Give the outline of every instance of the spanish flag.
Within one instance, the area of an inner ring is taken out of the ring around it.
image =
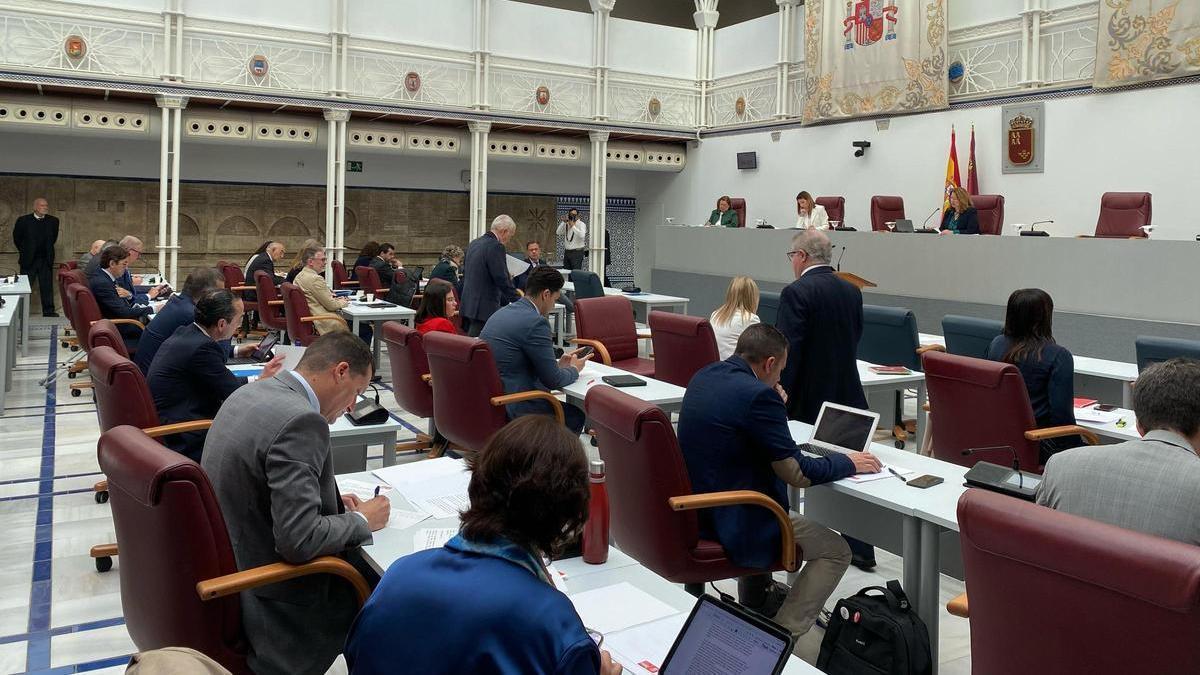
[[[944,190],[943,213],[950,208],[950,195],[953,188],[959,187],[961,183],[958,165],[956,147],[955,132],[952,125],[951,139]]]

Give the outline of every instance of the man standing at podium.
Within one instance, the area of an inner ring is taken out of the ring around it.
[[[831,264],[832,246],[825,232],[809,229],[795,235],[788,255],[796,279],[781,292],[777,327],[789,340],[789,357],[780,381],[788,396],[789,418],[813,425],[823,403],[829,402],[865,409],[868,404],[858,375],[856,354],[863,327],[863,304],[861,290],[837,276]],[[875,566],[874,548],[868,544],[847,538],[853,553],[852,564],[867,571]]]

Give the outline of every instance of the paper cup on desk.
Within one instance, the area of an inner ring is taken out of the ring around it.
[[[365,297],[365,291],[363,290],[359,290],[355,293],[355,297],[358,301],[362,301]]]
[[[366,293],[365,296],[365,302],[370,303],[374,301],[374,294],[372,293]]]

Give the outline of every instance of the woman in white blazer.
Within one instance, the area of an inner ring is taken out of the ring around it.
[[[713,328],[720,358],[724,361],[734,354],[738,340],[742,332],[749,326],[761,322],[756,313],[759,303],[759,290],[755,281],[750,276],[735,276],[729,285],[724,304],[710,315],[710,322]]]
[[[816,203],[808,191],[802,191],[796,196],[797,212],[798,216],[796,229],[814,229],[825,230],[829,229],[829,219],[824,207]]]

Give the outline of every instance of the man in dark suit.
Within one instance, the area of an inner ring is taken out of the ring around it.
[[[223,276],[215,268],[205,267],[198,267],[189,274],[185,281],[181,292],[172,296],[154,316],[143,332],[138,342],[138,349],[133,359],[135,363],[144,374],[148,374],[152,363],[161,345],[171,337],[181,327],[192,324],[195,320],[195,300],[209,291],[224,288]],[[224,347],[228,355],[232,355],[232,346],[226,341]]]
[[[260,270],[264,271],[276,281],[275,262],[282,259],[286,251],[285,245],[279,241],[271,241],[266,244],[263,251],[255,254],[247,265],[244,274],[246,285],[252,286],[256,285],[255,273]],[[256,291],[245,291],[243,297],[248,301],[253,302],[257,301]]]
[[[217,288],[205,292],[196,299],[194,321],[179,328],[160,347],[147,376],[147,382],[160,419],[164,424],[214,418],[225,400],[236,390],[247,382],[247,377],[236,377],[226,366],[228,352],[224,346],[240,325],[244,309],[243,301],[228,290]],[[165,437],[167,446],[199,463],[207,431],[197,431]],[[282,367],[282,356],[277,356],[266,364],[258,379],[273,377]]]
[[[789,361],[781,376],[781,383],[788,396],[789,418],[811,424],[815,423],[822,403],[829,402],[865,409],[868,404],[858,375],[856,354],[863,324],[862,295],[858,288],[836,276],[831,265],[832,246],[826,234],[819,230],[805,230],[794,236],[788,254],[796,280],[781,291],[779,314],[776,325],[789,341]],[[852,564],[864,570],[875,567],[874,550],[870,545],[847,538],[854,554]]]
[[[83,268],[86,276],[89,277],[100,270],[100,252],[109,247],[119,245],[119,241],[114,239],[109,239],[103,241],[97,254],[92,257]]]
[[[239,388],[223,404],[205,441],[201,463],[211,482],[226,523],[239,570],[281,562],[300,564],[324,555],[341,556],[363,569],[359,547],[372,541],[371,533],[387,525],[391,507],[385,495],[362,502],[353,495],[339,495],[330,448],[329,423],[341,415],[367,386],[373,371],[371,350],[359,338],[344,330],[321,335],[308,347],[295,369]],[[323,674],[341,651],[358,606],[349,584],[330,575],[311,575],[246,591],[240,596],[243,623],[249,647],[248,665],[255,673]]]
[[[142,285],[142,275],[133,275],[127,268],[122,277],[117,280],[118,284],[132,295],[133,304],[147,304],[157,298],[167,289],[166,283],[151,287],[145,292],[138,291],[136,287]],[[129,253],[129,266],[133,265],[139,260],[144,248],[144,243],[138,238],[132,235],[127,235],[120,241],[120,245]]]
[[[468,335],[478,337],[487,320],[501,307],[517,300],[519,296],[508,271],[505,246],[515,233],[516,225],[509,215],[499,215],[493,220],[490,231],[468,244],[465,258],[462,299],[460,313],[465,320],[469,322]]]
[[[707,366],[694,375],[683,400],[678,427],[680,444],[694,492],[752,490],[765,494],[789,510],[787,483],[801,488],[837,480],[859,472],[878,472],[880,462],[870,453],[835,454],[827,458],[809,458],[799,452],[789,431],[786,398],[778,380],[789,359],[787,339],[774,327],[758,323],[747,328],[739,338],[733,357]],[[842,538],[822,525],[797,514],[791,517],[796,543],[806,561],[792,588],[772,582],[769,572],[739,578],[739,599],[742,604],[773,618],[797,636],[806,635],[851,561],[851,552]],[[769,568],[779,556],[780,530],[770,512],[757,506],[728,506],[701,512],[700,521],[704,537],[717,539],[735,564],[754,569]],[[818,631],[803,643],[814,657],[820,643]]]
[[[576,380],[588,357],[577,358],[578,350],[566,353],[557,360],[554,355],[554,346],[546,316],[553,308],[560,295],[564,280],[559,270],[547,267],[537,267],[530,273],[525,296],[495,312],[478,336],[490,345],[506,394],[537,389],[548,391],[566,386]],[[552,414],[549,403],[537,400],[508,405],[507,410],[510,418],[531,414]],[[567,403],[563,408],[565,425],[575,433],[581,433],[585,420],[583,410]]]
[[[531,268],[513,278],[513,281],[516,288],[524,290],[529,274],[533,268],[549,265],[540,255],[541,251],[539,241],[532,240],[526,243],[526,255],[524,260],[531,265]]]
[[[48,214],[48,202],[45,198],[39,197],[34,200],[32,213],[21,216],[15,222],[13,232],[13,241],[19,253],[18,260],[20,275],[28,275],[30,284],[38,289],[44,317],[57,317],[54,302],[53,282],[54,248],[59,234],[59,218]]]
[[[88,278],[89,287],[103,317],[109,319],[129,319],[141,321],[154,310],[148,305],[132,304],[118,293],[118,279],[127,271],[129,254],[122,246],[111,246],[102,250],[100,257],[99,270]],[[134,353],[142,331],[134,326],[126,324],[118,324],[118,329],[125,341],[128,351]]]

